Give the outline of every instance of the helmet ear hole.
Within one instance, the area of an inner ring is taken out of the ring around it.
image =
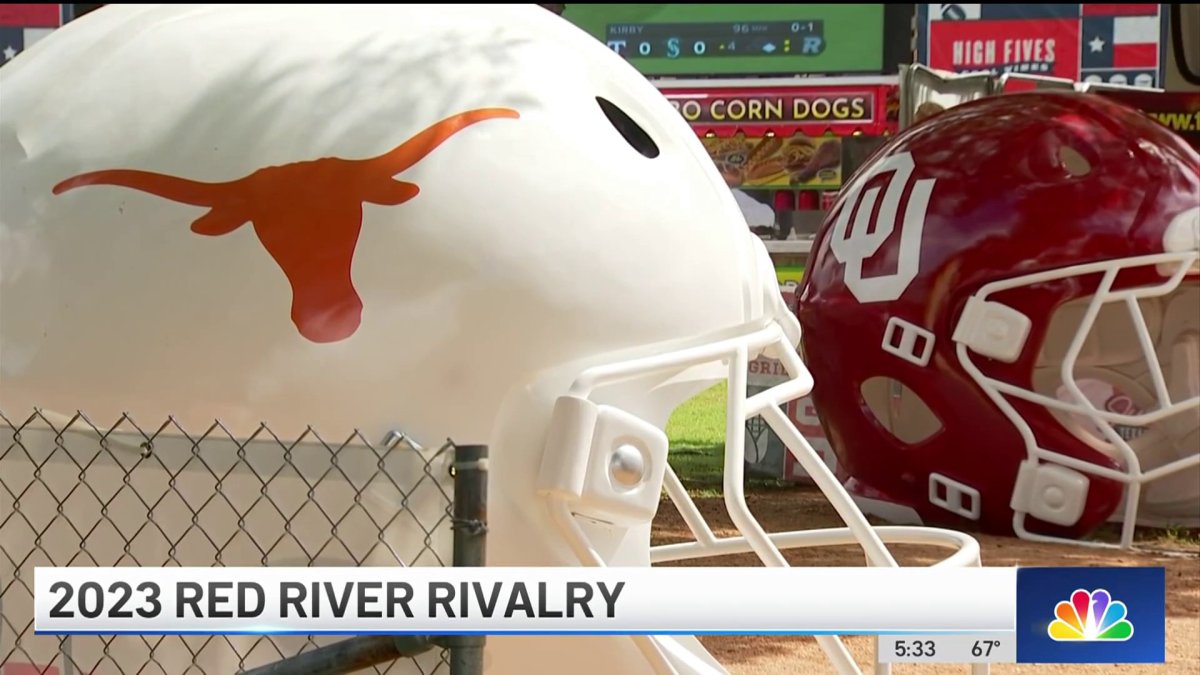
[[[912,445],[926,440],[942,429],[942,422],[919,395],[899,381],[889,377],[877,376],[865,380],[860,387],[861,396],[871,414],[875,417],[880,426],[902,443]]]

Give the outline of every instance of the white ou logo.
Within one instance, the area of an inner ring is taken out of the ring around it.
[[[844,283],[861,304],[897,300],[915,279],[919,269],[922,236],[930,198],[935,184],[934,178],[915,181],[902,218],[898,212],[901,198],[912,181],[914,163],[910,153],[902,153],[889,158],[856,181],[856,185],[843,201],[831,235],[831,249],[838,262],[844,265]],[[883,244],[890,239],[899,226],[897,266],[895,273],[867,278],[862,277],[863,262],[876,255]],[[877,220],[872,221],[881,188],[872,187],[864,192],[862,188],[874,178],[888,172],[894,172],[883,197]]]

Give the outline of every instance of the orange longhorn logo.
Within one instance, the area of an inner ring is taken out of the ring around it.
[[[493,118],[519,118],[518,112],[503,107],[467,111],[436,123],[389,152],[369,159],[353,160],[331,157],[263,168],[239,179],[221,183],[207,183],[151,172],[121,169],[94,171],[63,180],[53,188],[54,195],[88,185],[112,185],[134,189],[182,203],[211,209],[191,224],[192,232],[213,237],[228,234],[249,221],[261,243],[286,275],[293,292],[291,318],[302,336],[316,343],[336,342],[352,336],[360,326],[363,304],[351,280],[352,261],[361,229],[363,203],[391,206],[402,204],[419,195],[419,186],[392,177],[416,164],[454,134],[472,124]]]

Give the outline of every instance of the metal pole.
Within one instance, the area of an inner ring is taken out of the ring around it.
[[[430,649],[434,646],[429,636],[395,635],[359,636],[248,671],[244,671],[243,675],[345,675],[404,657],[416,656]]]
[[[455,447],[454,465],[455,469],[453,535],[454,547],[452,564],[456,567],[480,567],[486,564],[488,450],[485,445],[464,445]],[[484,650],[486,639],[483,635],[465,635],[461,636],[447,636],[441,643],[450,648],[450,675],[482,675]]]

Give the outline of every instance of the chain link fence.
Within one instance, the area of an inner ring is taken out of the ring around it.
[[[205,429],[183,429],[171,419],[149,428],[126,416],[108,424],[77,414],[71,418],[40,411],[19,418],[0,410],[0,665],[0,675],[231,675],[265,667],[283,674],[287,662],[369,647],[369,638],[348,641],[340,636],[86,635],[58,636],[34,635],[33,571],[36,566],[439,566],[484,563],[456,556],[455,542],[482,530],[482,524],[455,513],[454,445],[425,450],[405,441],[398,433],[383,441],[356,435],[330,440],[311,428],[296,440],[283,439],[262,425],[246,438],[236,438],[218,422]],[[362,660],[352,668],[392,675],[449,675],[453,657],[445,642],[432,641],[393,659]],[[484,491],[486,475],[471,484]]]

